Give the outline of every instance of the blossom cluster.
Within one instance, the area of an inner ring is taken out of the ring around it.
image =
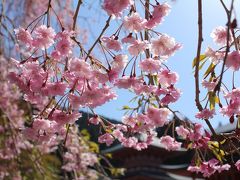
[[[20,134],[16,139],[16,149],[17,153],[22,149],[35,147],[43,154],[55,152],[61,148],[63,163],[61,169],[73,174],[75,179],[97,179],[99,174],[94,167],[98,166],[99,160],[97,153],[91,151],[85,139],[81,137],[76,122],[82,115],[79,110],[87,109],[91,111],[94,116],[88,119],[90,125],[101,126],[98,142],[110,146],[116,140],[126,147],[138,150],[146,149],[157,136],[156,129],[166,127],[166,132],[157,140],[168,151],[177,150],[181,148],[194,149],[196,153],[204,151],[215,156],[209,161],[199,156],[188,170],[192,172],[201,172],[204,177],[208,177],[218,171],[228,170],[232,167],[228,164],[224,164],[222,150],[217,151],[212,145],[216,142],[214,132],[210,133],[203,131],[201,124],[179,120],[180,125],[175,126],[175,121],[180,119],[171,107],[173,103],[177,102],[181,95],[181,91],[176,87],[179,77],[177,73],[172,71],[167,65],[168,61],[182,46],[171,35],[157,31],[157,27],[162,23],[170,11],[170,6],[166,3],[145,3],[132,0],[103,0],[102,8],[109,17],[104,28],[90,47],[85,46],[81,40],[82,36],[76,27],[79,10],[82,1],[79,1],[75,12],[69,10],[69,16],[64,17],[61,13],[57,14],[54,9],[55,4],[51,0],[41,6],[42,15],[37,12],[38,16],[25,28],[20,26],[14,30],[16,39],[15,50],[19,54],[9,60],[13,67],[3,78],[10,81],[2,86],[1,92],[0,107],[5,113],[14,129],[20,130]],[[234,120],[234,116],[240,114],[240,89],[233,84],[232,90],[222,88],[222,74],[216,77],[215,68],[222,64],[223,66],[221,73],[225,73],[224,66],[234,73],[240,69],[240,54],[238,48],[232,51],[231,46],[238,46],[234,32],[224,27],[218,27],[210,34],[217,46],[228,46],[229,52],[224,51],[221,47],[218,51],[208,47],[204,55],[200,56],[200,64],[202,68],[208,57],[210,65],[204,75],[202,85],[207,91],[206,108],[200,108],[195,117],[209,122],[216,114],[215,104],[219,105],[222,114]],[[117,99],[116,89],[126,89],[135,95],[135,107],[125,106],[126,115],[122,119],[122,123],[113,124],[95,113],[95,108],[101,106],[110,101]],[[23,94],[23,100],[35,109],[27,121],[23,119],[24,112],[15,107],[13,101],[20,99]],[[0,153],[1,157],[12,158],[13,150],[9,148],[13,140],[6,139],[6,148]],[[227,103],[224,107],[220,101],[219,92],[222,92]],[[107,28],[114,19],[121,23],[117,27]],[[69,8],[72,0],[68,0],[65,5]],[[53,24],[54,17],[60,26]],[[109,35],[106,30],[112,31],[116,28],[114,32]],[[15,84],[21,92],[15,92]],[[71,19],[71,23],[66,23],[65,19]],[[4,132],[6,128],[0,126],[0,130]],[[239,171],[239,160],[235,164]],[[143,17],[141,9],[146,11]],[[170,127],[172,134],[167,133]],[[197,66],[195,61],[193,66]],[[44,2],[39,0],[38,3]]]

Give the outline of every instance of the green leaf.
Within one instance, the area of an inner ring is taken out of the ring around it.
[[[227,154],[221,149],[220,149],[219,142],[215,141],[209,141],[208,144],[209,149],[210,149],[217,159],[222,162],[222,161],[226,159],[223,157]],[[221,144],[225,143],[223,142],[224,141],[220,142],[220,144]]]
[[[158,86],[158,80],[157,75],[153,75],[153,80],[156,86],[157,84]]]
[[[204,74],[204,79],[215,69],[216,65],[215,65],[212,63],[211,63],[208,68]]]
[[[209,92],[209,96],[210,108],[211,110],[215,108],[215,104],[218,103],[218,105],[220,101],[219,100],[219,99],[214,92]]]
[[[203,55],[200,55],[199,62],[203,61],[207,56],[205,54],[201,54]],[[192,63],[192,68],[194,68],[195,67],[197,62],[197,58],[194,58],[193,62]]]
[[[131,109],[129,106],[125,105],[122,107],[122,110],[126,110]]]

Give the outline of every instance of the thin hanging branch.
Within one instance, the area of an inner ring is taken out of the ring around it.
[[[200,57],[202,45],[203,40],[203,36],[202,29],[203,29],[202,22],[202,0],[198,0],[198,39],[197,54],[196,58],[195,75],[194,73],[195,81],[195,102],[197,107],[200,112],[201,110],[202,112],[203,108],[200,102],[199,97],[200,93],[199,82],[199,69]],[[208,119],[205,119],[205,121],[209,128],[211,132],[215,137],[216,133]]]
[[[81,4],[83,3],[82,0],[78,0],[78,2],[76,10],[73,17],[73,23],[72,30],[74,31],[76,28],[76,24],[79,11]]]
[[[108,16],[110,17],[108,18],[105,25],[100,34],[96,40],[93,44],[91,48],[89,50],[86,59],[85,57],[85,61],[89,58],[92,51],[101,38],[104,33],[109,26],[110,22],[112,16]]]
[[[226,62],[228,55],[229,50],[230,52],[230,42],[229,44],[230,37],[231,23],[231,19],[233,8],[233,6],[234,0],[232,0],[231,4],[230,11],[226,8],[226,6],[222,0],[220,0],[222,5],[224,8],[226,12],[227,18],[227,41],[225,53],[223,61],[222,69],[221,70],[220,77],[219,81],[214,90],[214,92],[220,91],[220,89],[222,81],[224,70]]]

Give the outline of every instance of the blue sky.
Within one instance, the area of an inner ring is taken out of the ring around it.
[[[166,17],[164,22],[158,27],[158,31],[165,33],[175,38],[177,42],[182,44],[184,47],[169,59],[167,64],[170,68],[170,69],[179,73],[180,77],[177,87],[181,89],[182,95],[178,102],[171,106],[174,109],[179,111],[190,119],[196,122],[201,122],[193,117],[197,111],[194,100],[194,79],[192,67],[191,67],[193,59],[196,55],[198,33],[197,18],[197,0],[178,0],[173,2],[171,0],[169,3],[172,7],[170,14]],[[210,39],[210,34],[216,26],[225,25],[227,21],[223,7],[221,5],[219,0],[203,0],[203,31],[204,39],[202,51],[203,54],[207,46],[215,47],[211,38]],[[124,112],[120,110],[123,105],[127,105],[133,94],[129,93],[125,90],[118,90],[118,100],[114,100],[96,109],[98,113],[108,117],[120,120]],[[95,3],[91,11],[95,11],[97,21],[91,25],[93,28],[93,33],[97,36],[104,25],[107,15],[98,15],[94,9],[98,7],[100,3]],[[214,126],[218,126],[219,120],[223,124],[229,122],[220,116],[216,116],[216,118],[212,120]],[[81,14],[89,14],[89,11],[83,8]],[[234,5],[240,7],[239,1]],[[109,34],[113,33],[113,31],[110,27]]]

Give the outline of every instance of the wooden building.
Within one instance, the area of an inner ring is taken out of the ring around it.
[[[127,148],[116,142],[110,147],[104,145],[100,145],[101,153],[111,153],[112,155],[111,163],[112,163],[114,167],[124,168],[126,169],[125,174],[117,179],[128,180],[202,180],[204,179],[201,174],[197,174],[187,171],[187,168],[190,164],[193,156],[193,152],[182,148],[177,151],[168,151],[164,149],[160,142],[159,138],[165,130],[164,127],[158,129],[158,137],[156,137],[151,145],[147,149],[140,151],[131,148]],[[220,173],[216,173],[207,179],[212,180],[240,180],[240,173],[235,169],[237,168],[232,168],[231,170]],[[88,126],[88,122],[83,119],[88,119],[90,115],[83,112],[83,116],[81,124],[81,128],[87,128],[92,136],[92,140],[97,141],[98,134],[101,130],[95,126]],[[237,126],[234,124],[231,125],[221,126],[216,129],[216,133],[227,132],[232,130]],[[118,123],[120,122],[113,120],[109,120],[114,123]]]

